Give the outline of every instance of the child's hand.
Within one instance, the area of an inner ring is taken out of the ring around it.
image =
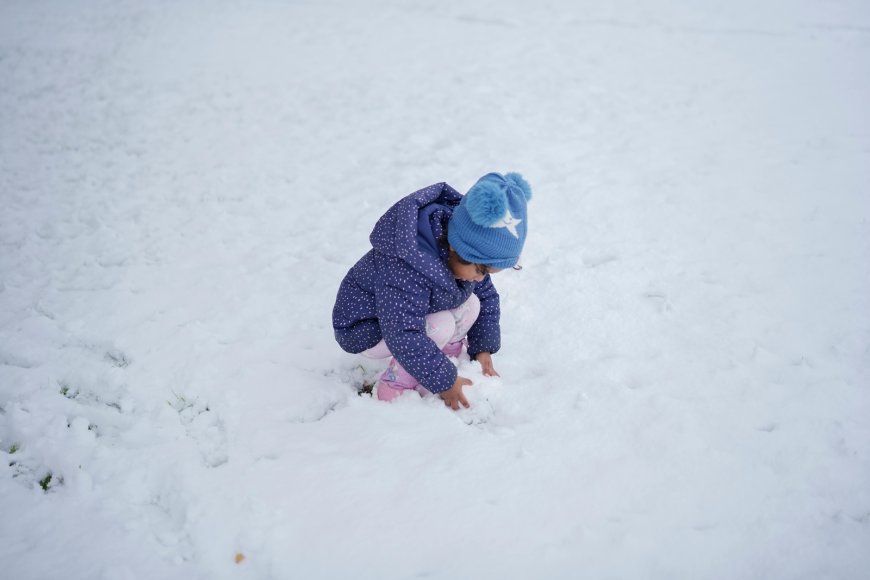
[[[457,378],[451,388],[439,394],[447,406],[449,406],[454,410],[458,410],[460,404],[466,408],[469,408],[470,406],[462,390],[463,385],[470,385],[473,383],[468,379],[457,375]]]
[[[486,352],[482,352],[477,354],[476,360],[481,364],[482,371],[485,376],[501,376],[495,370],[493,366],[492,357],[490,353]]]

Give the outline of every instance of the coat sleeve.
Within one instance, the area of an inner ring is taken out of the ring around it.
[[[491,276],[487,275],[485,279],[475,287],[474,293],[479,297],[481,308],[478,318],[467,334],[468,342],[468,353],[472,360],[481,352],[496,353],[500,348],[500,297],[492,281]]]
[[[431,290],[421,276],[400,260],[387,257],[382,263],[381,274],[383,284],[377,297],[377,313],[382,334],[389,350],[401,365],[424,387],[432,393],[439,393],[448,389],[454,384],[457,374],[455,366],[426,334],[426,320]]]

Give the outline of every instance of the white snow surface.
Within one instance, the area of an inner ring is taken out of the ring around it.
[[[417,0],[409,1],[3,0],[0,14],[0,576],[11,579],[566,578],[663,579],[867,579],[870,573],[870,5],[863,1]],[[408,395],[390,405],[356,393],[360,382],[378,374],[378,365],[341,352],[331,333],[331,310],[340,279],[365,250],[374,221],[399,197],[442,180],[463,191],[488,171],[521,171],[535,189],[523,270],[494,277],[502,297],[503,349],[493,358],[501,378],[484,378],[475,362],[458,360],[474,408],[454,414],[435,399]]]

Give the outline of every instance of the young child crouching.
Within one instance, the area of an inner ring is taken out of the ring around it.
[[[490,275],[516,266],[527,234],[527,202],[532,198],[529,184],[518,173],[490,173],[482,177],[464,196],[445,183],[434,184],[402,198],[378,220],[370,236],[372,248],[348,271],[339,288],[333,312],[333,326],[336,339],[343,350],[373,358],[393,357],[376,385],[378,399],[388,401],[409,390],[438,394],[451,409],[469,405],[462,388],[472,381],[459,375],[449,357],[458,357],[465,342],[470,359],[479,361],[485,376],[497,375],[491,358],[500,348],[499,297]]]

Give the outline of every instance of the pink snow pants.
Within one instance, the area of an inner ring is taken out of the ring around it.
[[[462,341],[479,316],[480,302],[476,294],[471,294],[468,300],[457,308],[426,315],[426,334],[447,356],[456,357],[461,353]],[[391,358],[388,367],[381,376],[378,382],[378,399],[390,401],[405,391],[412,389],[422,390],[415,378],[402,367],[395,358]],[[361,354],[369,358],[380,359],[390,357],[391,354],[383,338],[379,343]]]

